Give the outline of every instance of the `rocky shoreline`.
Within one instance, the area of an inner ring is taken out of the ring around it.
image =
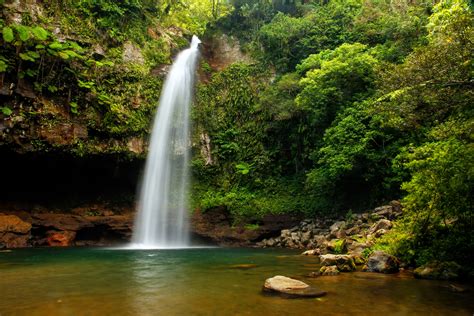
[[[311,273],[311,277],[323,275],[337,275],[342,272],[363,271],[386,273],[396,273],[403,269],[410,268],[416,278],[454,280],[459,279],[462,268],[454,262],[431,262],[415,269],[408,267],[397,258],[383,251],[372,249],[377,239],[389,232],[394,226],[394,221],[403,213],[400,201],[393,201],[388,205],[376,208],[372,211],[358,214],[349,214],[344,218],[331,218],[301,219],[297,217],[285,215],[264,217],[257,228],[241,226],[234,227],[231,219],[223,209],[217,209],[207,213],[195,212],[191,218],[192,234],[203,241],[224,246],[241,246],[267,248],[290,248],[303,250],[302,255],[314,256],[320,265],[320,269]],[[34,210],[30,212],[17,210],[6,211],[0,209],[0,248],[95,246],[108,246],[129,243],[132,234],[134,217],[134,207],[111,208],[103,205],[94,205],[74,209],[67,213],[52,212],[45,209]]]
[[[77,208],[68,213],[51,212],[45,209],[41,209],[30,212],[18,210],[0,210],[0,248],[15,248],[36,247],[103,246],[129,242],[132,234],[133,220],[133,214],[130,209],[125,208],[119,209],[111,209],[102,205]]]
[[[343,272],[362,271],[384,273],[396,273],[408,269],[416,278],[446,280],[459,280],[462,273],[462,267],[454,262],[439,262],[435,261],[419,267],[410,267],[392,255],[380,250],[372,249],[378,239],[394,228],[394,221],[402,215],[402,207],[399,201],[393,201],[388,205],[377,207],[373,211],[357,214],[348,214],[346,218],[324,219],[306,219],[289,229],[283,229],[279,236],[265,239],[256,243],[256,247],[269,248],[273,247],[303,249],[302,255],[316,257],[321,266],[319,271],[312,272],[307,276],[312,277],[337,275]],[[463,287],[452,286],[450,290],[459,291]]]

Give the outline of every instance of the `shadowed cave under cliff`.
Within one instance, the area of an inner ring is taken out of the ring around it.
[[[0,184],[0,204],[12,204],[25,207],[39,205],[49,208],[57,208],[64,210],[90,203],[109,203],[123,205],[133,205],[137,190],[137,186],[144,164],[144,160],[124,160],[112,155],[99,155],[80,157],[55,152],[45,153],[30,153],[20,154],[0,149],[0,154],[2,166],[2,174]]]

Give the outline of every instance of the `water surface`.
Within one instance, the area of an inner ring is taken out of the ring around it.
[[[7,315],[330,315],[472,315],[474,311],[474,301],[471,293],[452,293],[445,287],[450,283],[438,281],[417,280],[406,274],[388,275],[358,272],[318,278],[304,278],[308,273],[319,269],[315,258],[299,256],[297,252],[286,250],[254,249],[223,249],[219,248],[168,250],[122,250],[77,248],[73,249],[26,249],[0,253],[0,315]],[[279,274],[299,278],[328,292],[328,296],[317,299],[285,299],[261,294],[261,288],[266,278]],[[238,269],[241,264],[250,265],[245,269]]]

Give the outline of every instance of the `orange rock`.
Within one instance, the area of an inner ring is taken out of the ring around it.
[[[48,233],[47,241],[49,246],[65,247],[74,245],[73,244],[73,242],[76,236],[76,233],[71,231],[63,231],[59,232],[52,232]]]
[[[28,233],[31,229],[31,224],[22,220],[17,216],[13,215],[0,215],[0,232],[8,232],[15,233],[24,234]]]

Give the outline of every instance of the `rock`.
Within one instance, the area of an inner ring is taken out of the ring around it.
[[[266,280],[263,287],[263,291],[271,293],[277,293],[290,298],[304,297],[308,298],[315,297],[320,297],[326,295],[326,291],[322,291],[310,286],[304,282],[286,277],[277,275],[273,277]]]
[[[343,221],[338,221],[336,222],[330,226],[330,231],[331,233],[336,231],[339,230],[345,226],[345,222]]]
[[[327,243],[327,246],[328,250],[339,254],[347,251],[346,246],[346,240],[344,239],[333,239]]]
[[[353,254],[352,256],[355,264],[356,266],[360,266],[365,264],[366,262],[366,261],[362,256],[357,254]]]
[[[63,231],[59,232],[55,231],[48,232],[47,242],[49,246],[58,247],[65,247],[72,246],[74,240],[76,236],[76,233],[71,231]]]
[[[313,239],[316,245],[321,246],[326,244],[327,240],[325,236],[323,235],[317,235],[313,237]]]
[[[301,242],[304,244],[308,244],[312,236],[312,231],[310,230],[308,231],[307,231],[301,234]]]
[[[215,35],[212,40],[206,41],[205,45],[203,45],[203,54],[213,69],[218,70],[222,70],[227,66],[233,63],[237,62],[249,64],[253,62],[249,54],[244,53],[242,50],[238,39],[231,35],[223,34]]]
[[[459,279],[459,274],[461,270],[461,266],[454,262],[439,262],[435,261],[419,267],[414,270],[414,275],[416,278],[427,279],[452,280]]]
[[[387,230],[383,229],[381,229],[377,230],[374,234],[374,237],[377,238],[379,238],[387,233]]]
[[[392,213],[393,209],[391,205],[386,205],[384,206],[378,207],[374,209],[374,213],[375,213],[380,216],[382,216],[386,218],[389,218],[391,213]]]
[[[391,229],[393,225],[390,220],[385,219],[381,219],[375,223],[369,230],[368,232],[369,234],[373,234],[378,231],[382,229],[383,229],[386,231]]]
[[[266,246],[270,247],[274,247],[276,243],[274,239],[270,238],[268,241],[267,239]]]
[[[77,231],[83,228],[87,227],[91,227],[94,225],[84,217],[75,215],[65,214],[43,213],[45,214],[33,214],[32,217],[34,226],[47,227],[52,228],[57,231]]]
[[[319,272],[320,272],[321,275],[326,276],[330,276],[339,275],[340,273],[337,266],[335,265],[331,266],[322,266]]]
[[[362,243],[354,241],[355,242],[349,243],[348,244],[347,249],[349,253],[353,254],[357,254],[360,255],[365,249],[370,247],[373,244],[371,243]]]
[[[347,272],[354,271],[356,268],[355,264],[351,255],[341,255],[327,254],[325,255],[321,255],[320,258],[322,267],[323,266],[331,266],[336,265],[340,272]]]
[[[28,241],[30,238],[30,232],[32,225],[29,223],[24,221],[17,216],[13,215],[6,215],[0,214],[0,248],[4,247],[7,248],[19,248],[28,246]]]
[[[9,232],[13,233],[24,234],[28,233],[31,229],[32,225],[31,224],[20,219],[18,216],[14,215],[0,215],[0,232]]]
[[[256,264],[235,264],[237,265],[232,265],[228,268],[232,269],[245,270],[246,270],[254,268],[258,267],[257,266]]]
[[[469,288],[464,287],[459,285],[451,284],[448,287],[449,290],[456,293],[463,293],[469,291]]]
[[[349,236],[352,235],[358,234],[360,232],[360,228],[359,226],[355,226],[351,228],[346,230],[345,233],[345,234]],[[360,224],[362,224],[361,222]]]
[[[308,250],[303,252],[302,255],[311,256],[315,256],[320,254],[320,250],[318,249],[311,249],[313,250]]]
[[[367,271],[371,272],[390,273],[395,273],[399,271],[399,260],[395,257],[386,253],[383,251],[374,251],[369,257],[367,263]]]
[[[144,58],[142,54],[141,49],[133,44],[129,41],[127,41],[124,45],[124,49],[122,58],[124,62],[128,62],[140,64],[144,64],[145,59]]]
[[[128,150],[136,154],[140,154],[144,152],[144,147],[145,149],[143,138],[139,137],[133,137],[128,140],[127,145]]]

